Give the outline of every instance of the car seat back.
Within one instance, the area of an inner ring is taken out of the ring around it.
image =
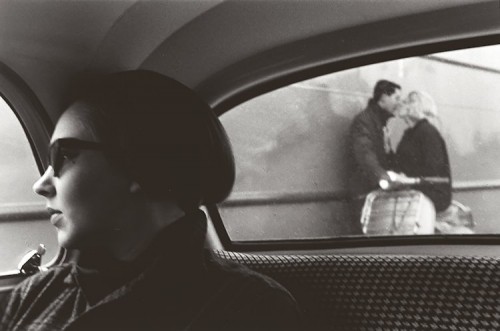
[[[216,251],[216,255],[223,259],[237,262],[272,277],[288,289],[296,298],[304,313],[306,329],[312,330],[500,330],[500,271],[498,258],[424,256],[372,255],[263,255]]]

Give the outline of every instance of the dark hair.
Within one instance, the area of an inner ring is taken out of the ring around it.
[[[378,102],[383,94],[387,95],[389,96],[393,94],[396,90],[401,89],[401,86],[393,82],[386,80],[379,80],[374,87],[373,96],[372,100],[375,102]]]
[[[132,179],[138,182],[145,194],[152,198],[170,195],[186,210],[197,208],[200,204],[217,203],[226,198],[233,186],[235,175],[234,160],[229,140],[219,120],[208,105],[192,90],[175,80],[154,72],[142,70],[136,70],[104,75],[85,75],[85,78],[80,77],[73,89],[72,102],[83,102],[89,105],[92,110],[96,110],[96,128],[101,139],[117,152],[112,158],[118,159],[120,168],[124,169]]]

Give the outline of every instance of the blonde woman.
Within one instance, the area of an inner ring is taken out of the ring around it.
[[[418,91],[411,91],[405,101],[405,107],[402,107],[398,115],[403,118],[409,127],[405,132],[397,149],[396,154],[396,159],[397,171],[403,172],[407,177],[445,177],[450,179],[450,182],[446,184],[436,184],[417,188],[432,200],[437,212],[443,211],[447,209],[451,202],[451,175],[448,155],[445,142],[438,130],[429,120],[436,118],[437,113],[435,104],[431,97],[425,93]]]

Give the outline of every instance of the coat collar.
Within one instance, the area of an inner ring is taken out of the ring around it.
[[[138,287],[142,288],[141,292],[149,288],[148,284],[162,284],[169,285],[190,277],[194,274],[199,274],[204,267],[203,250],[206,231],[206,217],[200,209],[186,215],[167,227],[157,235],[148,249],[132,262],[126,263],[118,261],[100,252],[87,252],[83,254],[77,266],[73,267],[73,275],[91,306],[102,300],[107,301],[126,294]],[[153,287],[149,291],[158,290]]]
[[[428,123],[428,120],[425,118],[418,120],[414,125],[405,130],[405,134],[413,134],[417,129],[419,127],[423,125],[425,124],[423,123]]]
[[[395,116],[382,108],[372,99],[370,99],[369,104],[369,108],[372,112],[378,119],[382,125],[384,127],[387,123],[388,119]]]

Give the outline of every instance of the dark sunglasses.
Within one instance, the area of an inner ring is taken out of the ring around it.
[[[103,143],[85,141],[74,138],[61,138],[52,143],[49,148],[49,164],[53,169],[55,177],[58,177],[61,169],[64,163],[65,159],[69,159],[69,155],[77,151],[84,150],[106,150],[105,145],[101,144]]]

